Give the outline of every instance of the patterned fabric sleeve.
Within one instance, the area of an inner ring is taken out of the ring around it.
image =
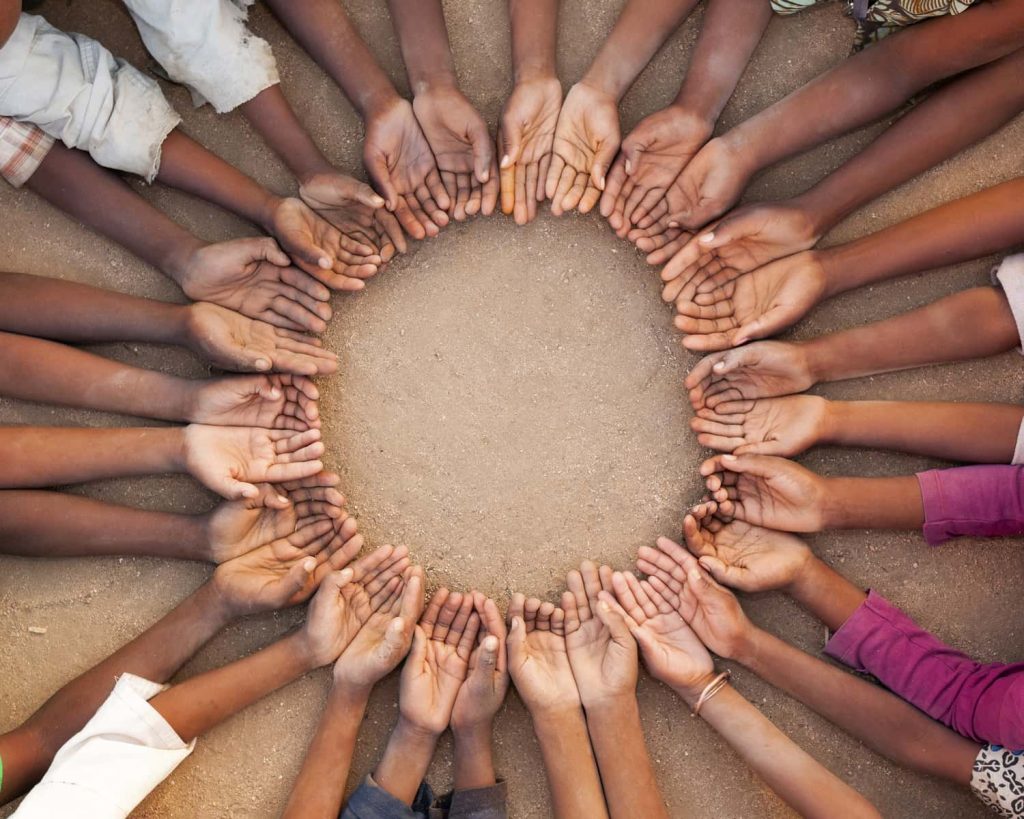
[[[1013,819],[1024,819],[1024,757],[1021,752],[1014,752],[997,745],[989,745],[982,748],[975,760],[972,771],[971,788],[982,802],[1001,815]]]
[[[8,117],[0,117],[0,176],[14,187],[22,187],[39,166],[55,141],[40,129],[32,125],[18,122]]]

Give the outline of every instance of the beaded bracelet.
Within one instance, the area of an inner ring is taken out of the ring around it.
[[[731,676],[731,671],[726,670],[715,677],[703,690],[691,714],[692,717],[697,717],[703,705],[722,689],[728,683]]]

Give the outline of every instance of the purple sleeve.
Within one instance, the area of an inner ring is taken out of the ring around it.
[[[979,742],[998,744],[1015,750],[1024,748],[1024,664],[982,664],[945,645],[874,591],[833,636],[824,650],[829,656],[863,673],[870,673],[889,689],[921,710],[964,736]]]
[[[982,536],[1003,536],[1024,534],[1024,466],[996,465],[979,465],[921,472],[917,476],[922,494],[925,516],[923,531],[929,545],[938,545],[952,538],[965,535]]]

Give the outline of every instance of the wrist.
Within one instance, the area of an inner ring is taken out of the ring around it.
[[[389,82],[361,93],[355,101],[355,105],[364,122],[382,115],[403,99]]]
[[[218,628],[223,628],[242,615],[230,600],[226,599],[218,589],[213,579],[204,584],[196,593],[197,601],[212,624]]]
[[[716,669],[712,670],[691,681],[684,684],[677,684],[671,686],[678,696],[685,701],[692,711],[701,695],[707,687],[721,672]]]
[[[284,201],[283,197],[278,196],[267,191],[264,196],[257,215],[256,222],[268,235],[274,236],[276,231],[276,215],[278,210]]]
[[[638,713],[638,705],[635,690],[627,692],[619,692],[583,701],[583,708],[588,720],[603,719],[614,716],[628,715],[633,712]]]
[[[537,59],[525,59],[515,64],[514,71],[514,84],[518,85],[532,82],[552,80],[557,78],[554,62],[546,59],[539,58]]]
[[[191,265],[199,251],[208,245],[191,234],[186,234],[186,236],[172,243],[166,254],[164,254],[156,265],[161,272],[173,280],[181,286]]]
[[[579,82],[579,83],[613,99],[617,105],[628,88],[627,84],[616,78],[609,72],[601,71],[599,67],[593,65]]]
[[[431,754],[440,736],[443,731],[437,731],[434,727],[422,724],[400,713],[393,735],[403,746],[416,749],[429,749]]]
[[[441,90],[458,90],[458,84],[453,70],[445,65],[431,70],[419,72],[409,78],[414,98],[423,94]]]
[[[846,506],[844,501],[846,488],[843,483],[845,479],[841,478],[823,477],[822,481],[821,502],[821,525],[819,530],[850,528]]]
[[[757,137],[744,127],[746,122],[731,129],[715,139],[716,142],[720,140],[723,146],[732,156],[733,161],[743,172],[748,180],[758,171],[770,164],[770,160],[761,156]]]
[[[158,434],[158,442],[155,448],[162,472],[190,474],[188,452],[188,427],[170,427],[154,431]]]
[[[794,342],[803,354],[805,368],[810,380],[807,389],[819,383],[833,380],[835,376],[835,356],[832,347],[834,335],[823,335],[804,342]]]
[[[327,708],[349,711],[357,710],[361,712],[367,705],[373,688],[373,684],[356,684],[340,681],[335,678],[328,693]]]
[[[493,717],[485,720],[467,724],[458,724],[453,720],[450,726],[456,746],[460,745],[467,748],[490,749],[493,736]]]
[[[834,196],[820,196],[816,186],[786,201],[785,204],[800,211],[806,223],[810,227],[815,243],[827,232],[840,221],[841,216],[837,214],[832,206]]]

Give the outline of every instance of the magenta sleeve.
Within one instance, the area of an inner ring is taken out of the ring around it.
[[[917,476],[922,494],[925,516],[923,531],[928,544],[937,545],[957,536],[997,536],[1018,535],[1024,533],[1024,466],[1012,465],[979,465],[921,472]]]

